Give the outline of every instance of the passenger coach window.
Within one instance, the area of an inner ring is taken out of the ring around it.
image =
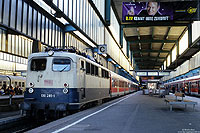
[[[25,83],[23,81],[22,83],[22,87],[25,87]]]
[[[17,86],[17,82],[15,82],[15,86]]]
[[[21,82],[19,82],[19,87],[21,87]]]
[[[94,66],[95,65],[91,64],[91,74],[94,75]]]
[[[105,75],[105,71],[106,70],[102,69],[102,76],[104,79]]]
[[[46,69],[46,59],[32,59],[31,64],[31,71],[42,71]]]
[[[86,74],[90,74],[90,63],[86,62]]]
[[[71,68],[71,63],[70,59],[54,59],[53,62],[53,71],[59,71],[60,72],[65,71],[69,71]]]
[[[95,76],[98,76],[98,68],[99,67],[95,66]]]

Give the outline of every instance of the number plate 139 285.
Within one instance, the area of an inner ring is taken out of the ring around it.
[[[41,97],[46,98],[44,97],[49,98],[55,98],[55,94],[41,94]]]

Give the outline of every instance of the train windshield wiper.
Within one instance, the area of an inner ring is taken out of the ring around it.
[[[61,71],[60,69],[60,72],[64,71],[68,66],[67,64]]]

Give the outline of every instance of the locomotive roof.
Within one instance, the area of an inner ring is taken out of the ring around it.
[[[75,62],[75,58],[80,57],[78,58],[83,58],[88,62],[94,64],[99,67],[111,72],[114,74],[118,75],[118,77],[122,77],[128,81],[134,82],[130,80],[111,71],[103,66],[102,66],[99,64],[83,56],[79,55],[78,54],[64,51],[54,51],[54,54],[51,56],[48,55],[48,52],[44,52],[34,53],[29,56],[29,60],[30,59],[34,57],[60,57],[58,56],[63,57],[69,57],[69,56],[74,59]]]
[[[79,55],[78,54],[64,51],[55,51],[53,55],[51,56],[48,55],[48,52],[43,52],[33,53],[29,56],[29,60],[30,59],[34,57],[56,57],[60,56],[61,57],[66,57],[64,56],[69,57],[69,56],[74,59],[77,57],[82,58],[83,58],[88,62],[96,65],[97,66],[102,67],[100,68],[104,68],[104,69],[109,71],[110,70],[106,68],[91,60],[83,56]]]
[[[73,56],[77,56],[77,54],[68,52],[60,51],[55,51],[53,55],[51,56],[48,55],[48,52],[45,52],[33,53],[29,56],[29,58],[36,57],[43,57],[41,56],[45,57],[49,57],[60,56],[70,56],[68,55]]]

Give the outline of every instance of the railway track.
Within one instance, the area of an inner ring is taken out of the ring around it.
[[[48,123],[52,121],[53,120],[37,120],[26,117],[23,117],[19,120],[3,124],[0,127],[0,132],[3,133],[22,133],[24,132],[32,129],[43,125]]]
[[[46,119],[42,117],[38,117],[41,119],[32,118],[23,116],[14,121],[10,120],[13,122],[7,122],[4,124],[0,124],[0,133],[22,133],[38,127],[46,124],[55,120],[58,120],[54,118],[48,119]],[[86,110],[92,107],[98,106],[99,105],[98,102],[93,102],[88,104],[86,104],[83,108],[79,109],[81,110],[71,111],[64,114],[66,115],[59,117],[60,118],[74,114],[80,111]],[[105,103],[115,99],[117,98],[112,98],[110,99],[106,99],[101,102],[104,103]],[[13,120],[14,118],[15,117],[17,116],[13,116]]]

